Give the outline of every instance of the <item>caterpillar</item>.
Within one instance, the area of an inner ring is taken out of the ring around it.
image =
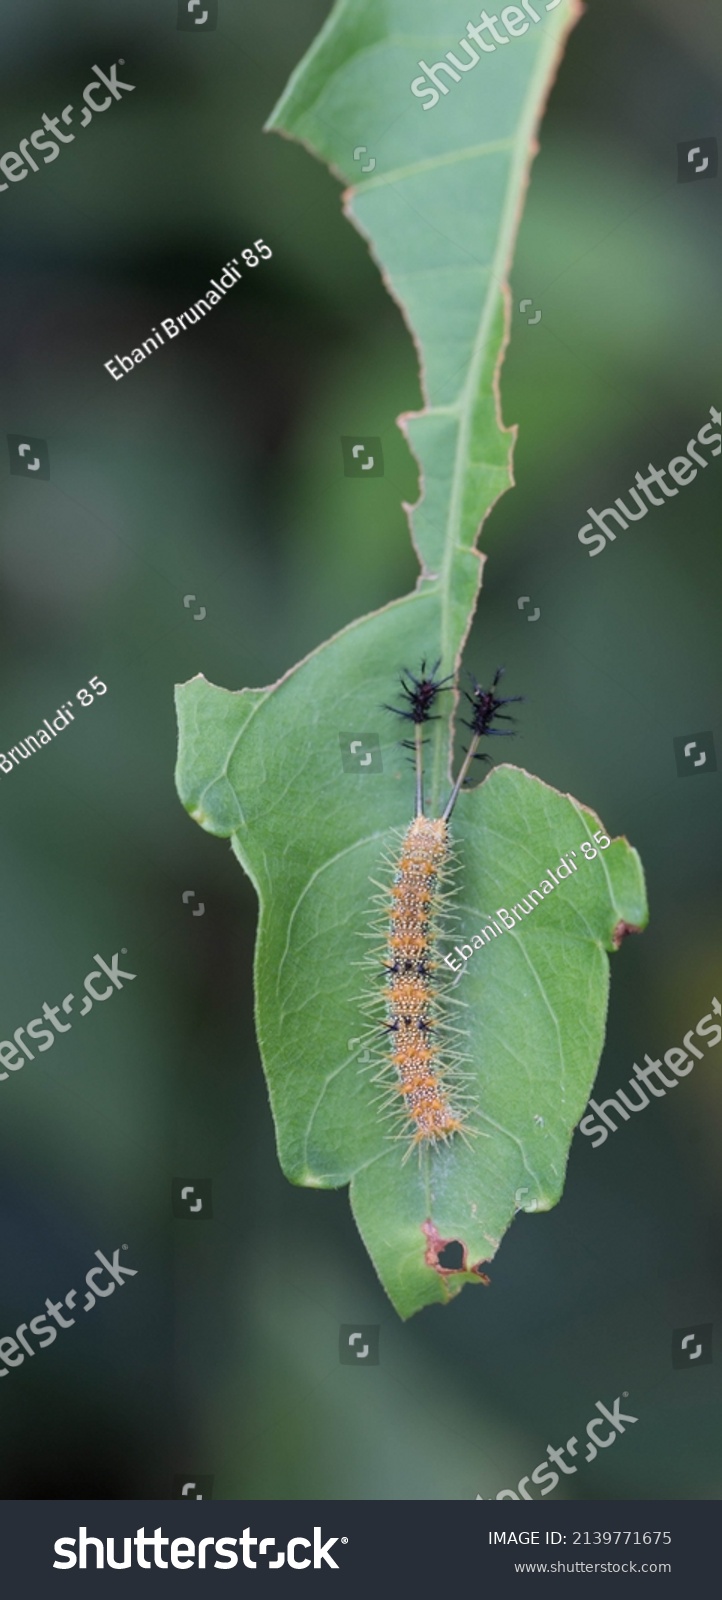
[[[513,736],[513,731],[491,726],[496,720],[516,720],[500,708],[523,698],[496,696],[504,668],[498,667],[490,689],[485,689],[472,677],[472,693],[464,692],[472,717],[464,723],[472,737],[441,817],[427,817],[424,812],[423,789],[424,726],[431,721],[438,696],[451,688],[453,677],[438,678],[439,662],[427,672],[425,660],[418,676],[406,671],[401,676],[402,706],[385,707],[414,726],[414,738],[400,741],[412,754],[416,778],[416,813],[406,830],[398,836],[398,850],[383,859],[391,874],[391,885],[375,884],[379,892],[373,899],[378,920],[370,937],[383,936],[384,944],[366,959],[377,975],[380,959],[384,980],[366,997],[365,1010],[383,1014],[370,1036],[376,1047],[376,1081],[383,1085],[382,1100],[392,1118],[401,1123],[398,1136],[409,1141],[404,1162],[414,1150],[433,1149],[459,1136],[466,1140],[476,1132],[469,1119],[474,1108],[465,1087],[463,1032],[451,1022],[451,1013],[460,1003],[438,984],[439,942],[448,930],[455,868],[449,822],[474,760],[488,761],[489,757],[478,749],[484,736]]]

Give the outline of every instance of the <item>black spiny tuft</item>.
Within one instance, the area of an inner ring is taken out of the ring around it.
[[[490,689],[486,690],[472,677],[473,690],[471,694],[465,691],[465,697],[472,709],[471,721],[464,721],[464,725],[469,729],[475,738],[490,736],[515,736],[515,730],[501,730],[492,726],[493,722],[500,720],[515,721],[514,717],[503,713],[500,708],[507,704],[521,702],[524,696],[500,697],[495,693],[505,669],[498,667]],[[486,761],[490,758],[482,752],[475,752],[475,758]]]
[[[385,707],[409,722],[419,726],[430,720],[437,720],[431,713],[438,694],[448,689],[453,680],[453,674],[440,680],[436,675],[440,664],[440,659],[427,673],[426,660],[421,663],[420,673],[418,677],[405,669],[400,678],[401,690],[405,703],[402,707]]]

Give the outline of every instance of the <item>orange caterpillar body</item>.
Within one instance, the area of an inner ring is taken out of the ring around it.
[[[473,693],[466,696],[472,710],[471,741],[442,817],[428,818],[423,811],[423,725],[431,720],[436,697],[447,688],[451,680],[437,678],[438,662],[428,675],[423,661],[419,678],[408,672],[401,680],[404,708],[388,707],[414,725],[414,739],[403,744],[414,753],[416,769],[416,814],[400,840],[399,853],[385,860],[394,877],[390,888],[377,884],[375,933],[386,941],[365,962],[377,973],[380,957],[386,973],[384,988],[375,987],[366,998],[366,1009],[383,1012],[382,1032],[388,1044],[376,1053],[377,1079],[385,1086],[384,1101],[402,1124],[400,1136],[411,1140],[404,1161],[415,1148],[420,1154],[450,1141],[456,1134],[465,1139],[475,1131],[468,1124],[469,1098],[463,1089],[468,1076],[460,1070],[464,1058],[456,1042],[464,1034],[449,1021],[449,1012],[461,1003],[449,994],[449,979],[440,989],[435,978],[440,969],[439,942],[445,933],[445,904],[449,894],[443,887],[451,872],[449,819],[474,759],[488,759],[478,753],[479,742],[484,736],[503,733],[491,725],[497,719],[512,721],[500,708],[512,701],[496,696],[501,668],[487,691],[472,679]],[[378,1023],[369,1038],[379,1044]]]
[[[448,823],[419,816],[414,819],[405,836],[393,885],[387,963],[390,979],[385,994],[392,1047],[391,1057],[414,1145],[446,1139],[462,1129],[462,1119],[452,1103],[447,1082],[448,1071],[443,1065],[442,1018],[433,980],[436,967],[433,928],[439,884],[449,864]]]
[[[448,891],[444,887],[450,877],[452,857],[447,821],[417,815],[401,837],[398,850],[384,860],[392,875],[390,886],[376,884],[374,932],[367,937],[384,939],[364,962],[376,975],[382,963],[385,976],[383,987],[376,985],[366,994],[365,1010],[384,1019],[377,1022],[367,1042],[372,1043],[375,1080],[383,1086],[381,1098],[391,1118],[400,1123],[398,1137],[410,1142],[405,1156],[448,1142],[456,1133],[465,1138],[472,1132],[467,1123],[468,1097],[464,1092],[465,1074],[460,1070],[464,1057],[457,1048],[461,1032],[449,1019],[450,1010],[463,1004],[449,995],[448,969],[440,964],[439,941],[446,932]]]

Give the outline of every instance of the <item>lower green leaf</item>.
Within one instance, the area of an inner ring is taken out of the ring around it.
[[[389,685],[357,670],[364,632],[357,624],[268,691],[234,695],[197,679],[177,690],[180,728],[179,791],[188,810],[210,831],[232,838],[233,848],[258,889],[261,907],[255,965],[257,1026],[283,1170],[292,1182],[322,1188],[350,1183],[353,1213],[383,1285],[401,1316],[454,1296],[466,1281],[479,1283],[516,1211],[548,1210],[561,1196],[571,1136],[589,1097],[603,1043],[608,991],[608,957],[628,931],[644,927],[647,914],[641,864],[624,838],[609,842],[595,814],[521,770],[504,765],[459,799],[451,827],[459,869],[453,905],[459,935],[445,941],[439,982],[458,1003],[473,1105],[468,1143],[460,1136],[404,1161],[409,1142],[390,1136],[366,1062],[368,1024],[360,1004],[369,979],[360,966],[371,919],[372,879],[385,880],[381,860],[412,816],[413,782],[405,757],[380,724],[381,772],[344,771],[338,733],[367,727],[369,705],[380,704]],[[368,632],[386,618],[389,612],[365,620]],[[320,660],[333,651],[336,671]]]

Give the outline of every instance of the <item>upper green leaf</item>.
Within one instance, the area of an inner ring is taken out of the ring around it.
[[[425,411],[400,419],[420,466],[422,495],[409,517],[422,568],[419,587],[435,586],[440,596],[434,633],[420,638],[422,649],[441,657],[446,672],[457,660],[472,618],[481,578],[481,560],[475,548],[481,522],[510,483],[514,429],[503,428],[496,380],[506,341],[508,294],[506,284],[537,127],[566,32],[576,14],[575,0],[561,0],[523,35],[486,54],[429,110],[410,92],[422,59],[432,65],[458,49],[469,21],[467,0],[432,0],[340,0],[293,78],[267,126],[303,141],[354,187],[346,197],[347,215],[368,240],[388,287],[400,306],[419,350]],[[450,755],[448,719],[430,753],[431,799],[439,799]],[[352,155],[362,145],[373,151],[376,168],[363,178]]]

